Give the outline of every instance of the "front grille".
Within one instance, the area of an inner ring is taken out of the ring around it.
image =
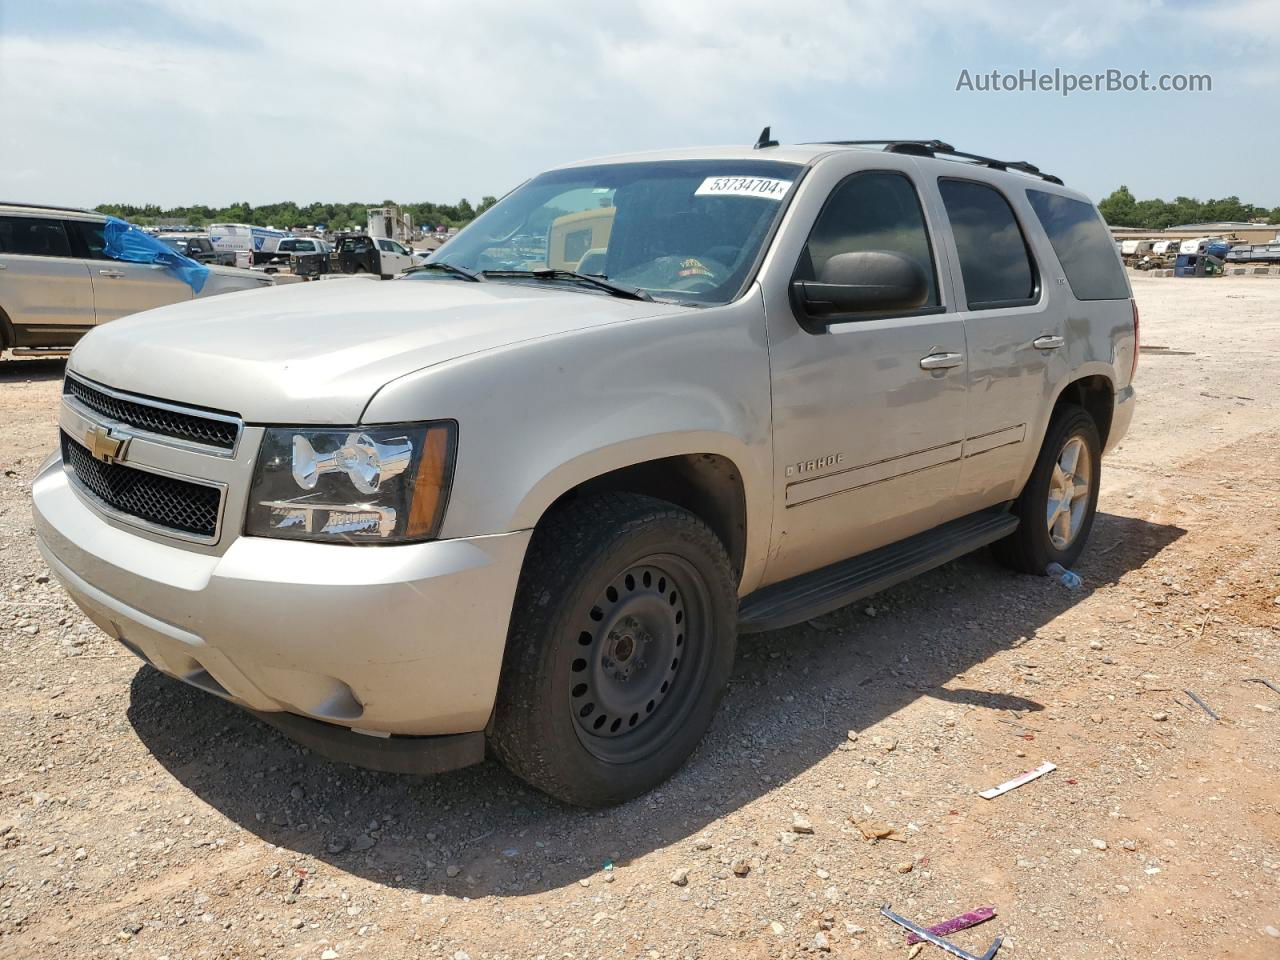
[[[71,471],[76,481],[95,497],[116,511],[167,528],[210,539],[216,535],[221,493],[218,488],[165,476],[95,459],[79,444],[63,431],[61,438],[63,462]]]
[[[234,448],[239,430],[238,423],[165,408],[116,396],[68,376],[64,380],[64,392],[94,412],[123,424],[153,433],[230,450]]]

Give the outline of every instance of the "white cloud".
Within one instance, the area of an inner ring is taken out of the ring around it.
[[[863,130],[872,105],[898,97],[933,66],[958,61],[957,46],[980,69],[997,52],[1043,66],[1064,65],[1124,49],[1143,30],[1166,30],[1178,15],[1155,0],[1095,0],[1049,5],[970,0],[961,6],[941,0],[623,0],[606,4],[577,0],[516,5],[498,0],[446,2],[272,2],[98,6],[100,32],[45,30],[0,37],[0,130],[23,147],[0,164],[0,195],[81,203],[115,200],[163,203],[333,199],[453,199],[500,191],[548,163],[658,145],[748,139],[766,122],[795,126],[807,111],[835,132]],[[933,129],[947,119],[946,104],[922,98],[887,131]],[[1265,7],[1259,0],[1236,0],[1236,6]]]

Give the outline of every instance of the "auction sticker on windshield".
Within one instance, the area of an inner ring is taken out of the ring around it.
[[[695,192],[695,196],[730,196],[757,197],[781,201],[793,181],[767,178],[722,176],[706,178]]]

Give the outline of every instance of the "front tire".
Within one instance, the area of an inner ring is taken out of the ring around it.
[[[1094,521],[1100,481],[1101,443],[1094,419],[1078,405],[1062,405],[1053,415],[1035,466],[1013,509],[1021,522],[1014,533],[993,545],[993,552],[1002,563],[1020,572],[1042,574],[1052,562],[1068,569],[1079,557],[1085,546]]]
[[[644,793],[671,776],[692,753],[711,722],[731,673],[736,640],[736,579],[722,543],[696,516],[668,502],[633,494],[609,494],[570,503],[547,518],[534,534],[517,593],[490,737],[491,751],[514,773],[533,786],[565,802],[583,806],[613,805]]]

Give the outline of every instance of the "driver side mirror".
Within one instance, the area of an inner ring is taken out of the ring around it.
[[[792,286],[795,297],[808,315],[818,317],[855,313],[869,314],[911,310],[924,305],[929,297],[928,279],[917,261],[899,253],[886,251],[862,251],[834,255],[826,261],[817,280],[796,280]]]

